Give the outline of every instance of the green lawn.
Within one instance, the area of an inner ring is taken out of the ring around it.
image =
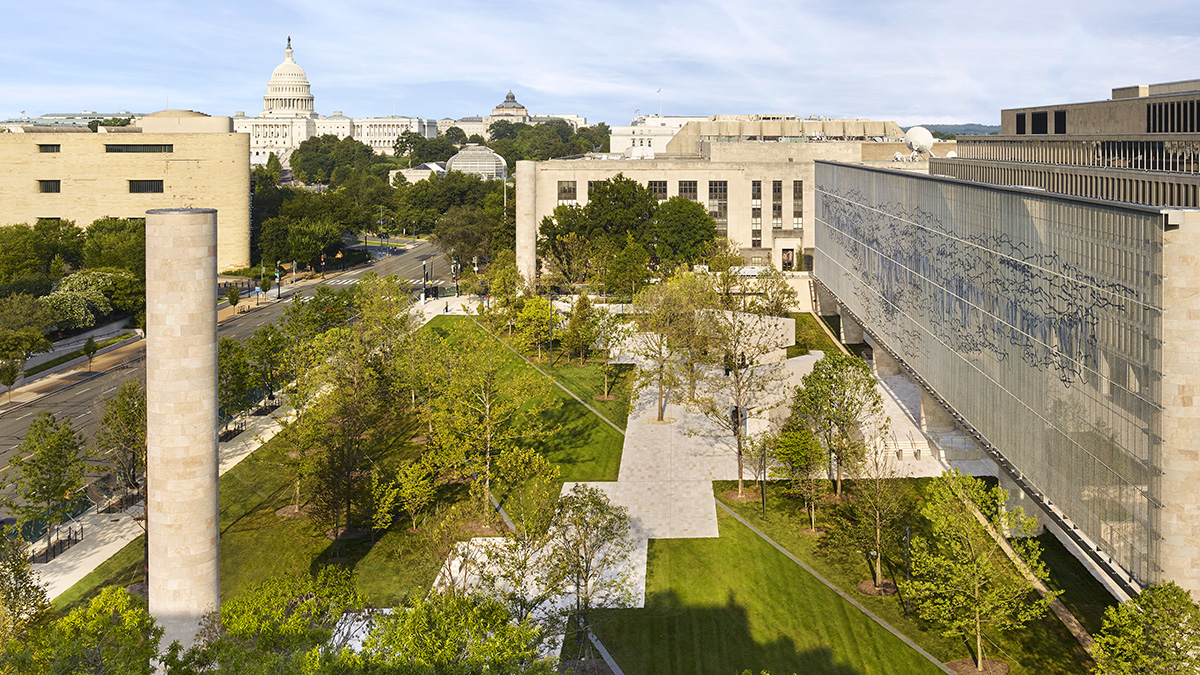
[[[798,499],[783,497],[783,485],[770,484],[768,488],[768,518],[763,521],[760,502],[724,503],[833,583],[937,657],[948,661],[972,656],[971,647],[960,641],[942,637],[932,628],[916,618],[905,618],[902,597],[878,598],[859,595],[855,589],[858,582],[870,577],[866,560],[833,558],[817,551],[817,538],[800,532],[809,523]],[[999,634],[989,633],[985,648],[986,656],[1007,661],[1013,674],[1062,675],[1087,672],[1091,664],[1090,657],[1052,614],[1047,613],[1046,617],[1030,624],[1023,630]],[[1088,629],[1097,607],[1104,605],[1100,594],[1107,595],[1076,560],[1060,546],[1047,548],[1047,560],[1052,576],[1052,585],[1070,589],[1064,600],[1072,610],[1083,609],[1086,614],[1077,616]],[[885,564],[885,576],[903,578],[904,571],[902,558],[891,571]],[[922,494],[931,479],[911,479],[911,488]],[[733,482],[713,484],[717,496],[735,486]],[[919,532],[920,518],[913,522],[914,533]]]
[[[744,669],[786,675],[790,673],[848,675],[937,673],[936,667],[723,511],[717,510],[721,536],[716,539],[650,540],[646,608],[631,610],[602,611],[595,630],[620,667],[628,674],[734,675]]]
[[[632,365],[619,365],[617,375],[610,380],[609,391],[614,400],[601,400],[596,397],[603,395],[604,387],[600,358],[593,358],[585,365],[581,365],[576,361],[567,362],[560,359],[549,371],[556,380],[619,427],[625,430],[631,403],[631,388],[630,388]],[[538,364],[545,370],[545,364]]]
[[[790,315],[795,321],[795,346],[790,348],[788,352],[789,357],[807,354],[811,350],[819,350],[827,353],[831,353],[839,351],[837,346],[825,332],[818,321],[810,312],[797,312]]]

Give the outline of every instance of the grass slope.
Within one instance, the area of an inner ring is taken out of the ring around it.
[[[762,519],[760,502],[739,503],[724,501],[729,507],[829,580],[932,654],[946,661],[971,657],[973,645],[941,636],[936,629],[916,618],[905,618],[903,601],[900,596],[885,598],[861,596],[855,589],[858,582],[871,576],[865,559],[832,557],[817,550],[818,538],[799,532],[809,524],[799,499],[783,497],[783,486],[775,483],[768,485],[768,519]],[[1006,661],[1014,674],[1060,675],[1088,672],[1091,659],[1056,617],[1049,613],[1043,619],[1031,623],[1025,629],[1002,634],[986,633],[985,656]],[[1051,585],[1070,589],[1064,600],[1073,611],[1080,607],[1087,610],[1080,619],[1088,629],[1097,606],[1103,611],[1097,584],[1076,560],[1060,547],[1048,547],[1047,560],[1052,576]],[[885,577],[904,579],[903,557],[894,570],[885,565]],[[931,479],[910,479],[911,488],[923,494]],[[731,482],[716,482],[713,487],[718,496],[735,485]],[[913,521],[913,534],[919,534],[921,518]],[[821,513],[818,509],[818,525],[822,526]]]
[[[746,669],[784,675],[789,673],[853,675],[937,673],[937,668],[723,511],[718,511],[720,538],[657,540],[650,541],[646,608],[631,610],[610,610],[602,613],[596,632],[627,674],[658,674],[732,675]]]

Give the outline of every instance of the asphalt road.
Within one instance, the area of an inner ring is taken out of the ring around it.
[[[0,413],[0,502],[13,496],[14,470],[8,465],[34,417],[41,412],[50,412],[61,418],[69,417],[75,428],[90,442],[97,430],[104,408],[104,402],[127,378],[145,380],[144,341],[137,355],[119,368],[44,396],[20,408]],[[286,284],[282,289],[284,302],[274,302],[252,312],[235,316],[220,323],[218,327],[219,336],[245,340],[264,324],[277,321],[282,315],[288,304],[298,297],[309,297],[322,285],[338,288],[357,283],[364,274],[372,271],[383,277],[394,275],[411,282],[414,292],[419,292],[423,260],[427,269],[432,268],[431,285],[452,289],[449,260],[431,243],[419,240],[413,248],[396,250],[375,246],[369,248],[378,256],[374,262],[336,275],[314,284],[305,284],[288,299],[292,287]],[[105,459],[101,457],[91,460],[93,475],[102,474]],[[7,509],[0,507],[0,518],[10,515]],[[244,303],[254,306],[255,298],[243,298]],[[274,296],[277,291],[273,289],[267,294]]]

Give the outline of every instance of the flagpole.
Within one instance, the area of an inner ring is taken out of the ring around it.
[[[661,87],[657,90],[659,102],[659,109],[658,113],[661,118],[662,114],[662,108]]]

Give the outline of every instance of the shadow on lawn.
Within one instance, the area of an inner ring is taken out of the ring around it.
[[[747,611],[731,591],[722,607],[684,606],[674,591],[649,594],[645,609],[623,610],[604,610],[594,623],[596,631],[625,673],[667,674],[726,675],[748,671],[753,675],[763,672],[779,675],[795,673],[819,675],[862,675],[862,670],[836,660],[831,648],[824,646],[800,650],[790,637],[782,636],[762,644],[751,634]]]

